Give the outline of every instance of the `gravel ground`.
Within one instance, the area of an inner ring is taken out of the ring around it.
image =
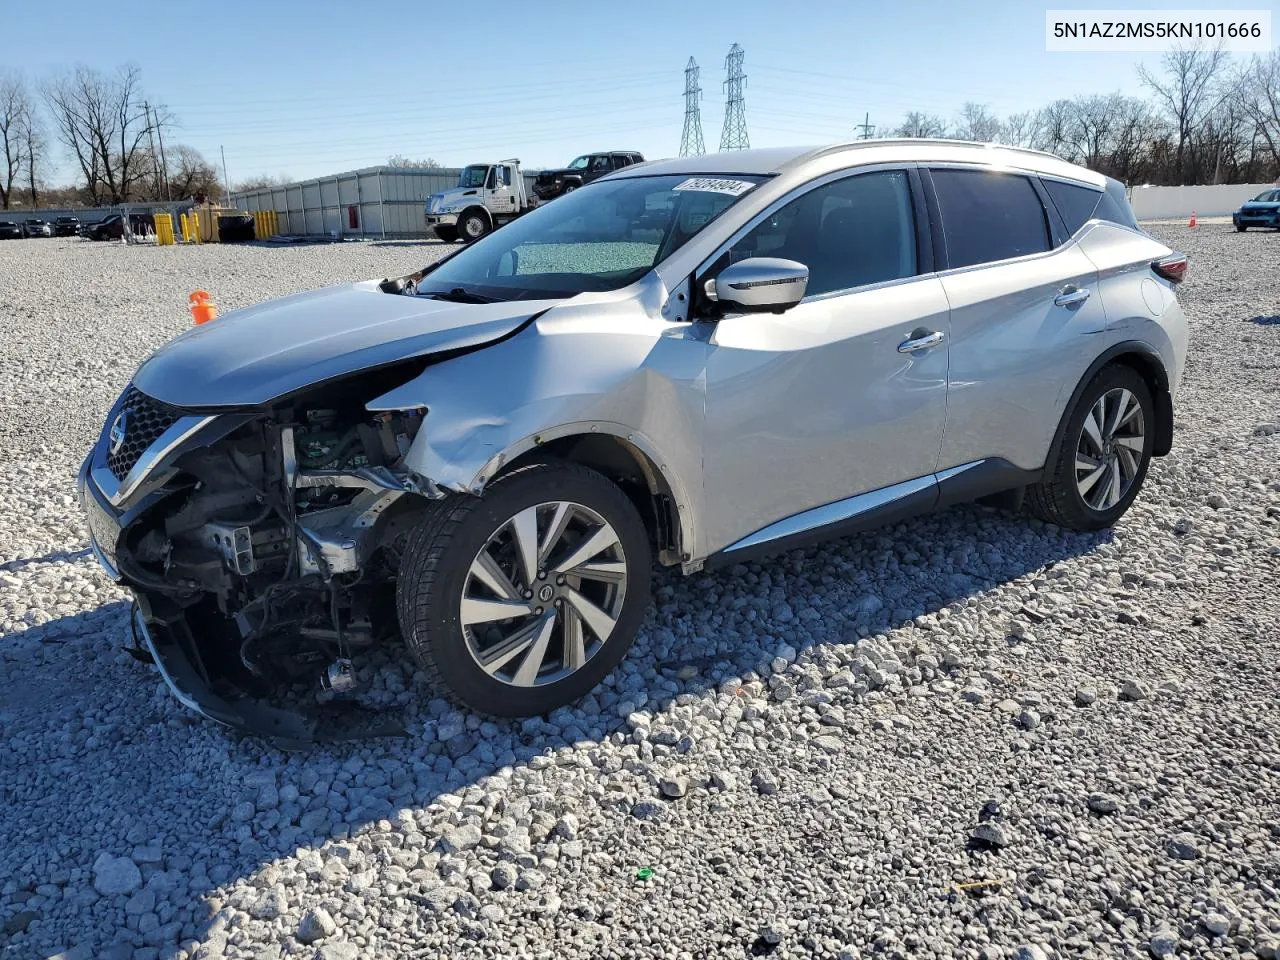
[[[53,240],[0,243],[0,439],[0,958],[182,958],[575,957],[1008,957],[1275,956],[1280,946],[1280,737],[1275,716],[1280,673],[1280,236],[1212,226],[1153,228],[1194,258],[1182,299],[1194,329],[1173,454],[1154,465],[1142,496],[1116,531],[1087,537],[973,507],[715,575],[661,576],[635,652],[596,695],[545,720],[497,724],[451,710],[396,653],[363,668],[368,702],[408,705],[413,738],[287,755],[193,719],[165,692],[154,670],[129,658],[125,599],[94,567],[73,493],[73,471],[137,360],[186,325],[185,294],[203,285],[223,310],[329,282],[404,273],[439,254],[438,244],[176,249]]]

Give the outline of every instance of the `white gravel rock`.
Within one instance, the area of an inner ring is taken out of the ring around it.
[[[148,351],[189,326],[185,295],[201,286],[226,310],[323,284],[409,273],[444,253],[439,243],[147,248],[56,239],[0,244],[0,311],[7,338],[0,365],[0,817],[0,936],[13,957],[156,960],[383,960],[422,953],[572,959],[618,956],[746,956],[769,925],[777,958],[929,955],[966,958],[1028,956],[1275,955],[1274,796],[1258,778],[1280,754],[1274,704],[1279,696],[1280,565],[1280,409],[1280,249],[1268,235],[1206,223],[1196,229],[1151,227],[1194,263],[1180,294],[1193,328],[1172,455],[1153,464],[1142,494],[1115,530],[1086,536],[974,506],[707,575],[659,571],[635,651],[583,702],[531,721],[495,721],[452,708],[396,647],[357,656],[368,705],[403,705],[414,737],[287,753],[192,718],[166,691],[156,671],[129,658],[128,600],[92,563],[73,476],[113,400]],[[667,803],[655,785],[668,772],[687,778],[684,798]],[[1124,801],[1102,816],[1085,801],[1093,790]],[[954,898],[911,895],[997,879]]]

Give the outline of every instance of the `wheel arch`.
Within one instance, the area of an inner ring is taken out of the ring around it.
[[[1055,463],[1065,441],[1066,429],[1072,413],[1090,382],[1106,367],[1117,365],[1129,367],[1141,376],[1150,390],[1155,408],[1155,422],[1152,456],[1165,456],[1171,451],[1173,435],[1173,413],[1169,377],[1163,361],[1156,349],[1143,341],[1125,341],[1113,345],[1096,358],[1076,385],[1064,410],[1046,459],[1046,465]]]
[[[662,457],[648,440],[635,432],[623,433],[613,424],[572,424],[523,439],[489,461],[481,472],[480,483],[485,484],[532,461],[552,457],[595,469],[620,487],[636,507],[651,538],[660,561],[667,566],[688,561],[693,537],[691,525],[691,506]]]

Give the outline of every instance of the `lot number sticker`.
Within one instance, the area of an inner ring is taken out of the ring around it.
[[[671,188],[675,191],[692,191],[722,193],[737,197],[752,189],[756,184],[752,182],[728,179],[704,178],[690,178]]]

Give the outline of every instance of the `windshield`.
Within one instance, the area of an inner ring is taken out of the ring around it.
[[[671,175],[600,181],[550,202],[465,248],[428,273],[417,286],[420,293],[476,297],[494,300],[566,298],[583,292],[616,290],[636,281],[666,259],[762,181],[762,177],[707,178]]]
[[[489,167],[486,165],[472,165],[465,167],[461,174],[458,185],[461,188],[483,188]]]
[[[1280,191],[1274,190],[1268,190],[1254,198],[1254,202],[1273,202],[1280,198]]]
[[[463,168],[461,176],[458,180],[458,186],[473,189],[484,186],[484,180],[489,174],[489,166],[485,164],[477,164]]]
[[[586,169],[590,160],[590,155],[585,155],[576,158],[568,165],[567,169],[572,170],[582,170]]]

